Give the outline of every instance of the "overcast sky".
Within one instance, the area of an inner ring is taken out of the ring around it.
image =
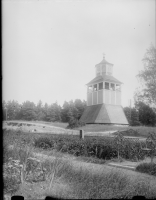
[[[142,60],[146,51],[149,47],[151,43],[155,46],[155,0],[149,0],[76,0],[72,1],[36,0],[3,0],[2,5],[2,67],[3,99],[7,101],[10,100],[16,100],[20,103],[29,100],[37,103],[40,99],[44,103],[52,104],[56,101],[62,106],[63,102],[77,99],[86,100],[86,95],[87,89],[85,85],[95,77],[95,65],[101,62],[104,53],[107,61],[114,64],[113,72],[113,76],[125,84],[122,85],[122,105],[127,107],[129,99],[133,99],[133,95],[138,83],[136,76],[143,67]]]

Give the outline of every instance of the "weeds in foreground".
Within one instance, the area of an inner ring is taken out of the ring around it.
[[[122,173],[118,171],[112,170],[111,172],[107,172],[95,174],[92,174],[88,169],[84,170],[85,169],[81,168],[77,170],[72,167],[72,165],[68,165],[68,167],[66,171],[64,171],[64,176],[63,176],[65,180],[73,189],[74,196],[77,198],[88,199],[100,199],[121,198],[132,198],[133,196],[140,195],[144,196],[147,198],[152,198],[156,197],[156,188],[151,186],[149,182],[145,179],[132,181],[127,175]]]
[[[146,179],[142,180],[132,181],[127,175],[122,173],[118,171],[113,170],[110,172],[105,171],[104,173],[96,173],[94,174],[87,169],[85,169],[81,166],[80,168],[75,167],[70,163],[62,158],[50,158],[42,161],[44,171],[46,174],[46,183],[47,181],[46,187],[42,194],[41,194],[41,190],[39,195],[44,195],[47,196],[54,195],[53,187],[56,181],[60,180],[61,183],[62,179],[72,190],[72,197],[77,199],[81,198],[90,199],[94,198],[95,199],[126,198],[132,198],[133,196],[140,195],[144,196],[147,198],[152,198],[156,197],[156,187],[151,187],[150,183]],[[71,197],[71,192],[65,194],[64,198],[68,198]],[[14,188],[8,188],[13,191],[14,191]],[[10,178],[10,183],[14,184]],[[36,196],[37,192],[34,191]],[[60,196],[57,197],[60,198]]]
[[[16,147],[12,148],[14,149],[9,149],[9,148],[5,146],[4,153],[3,174],[4,185],[4,189],[5,193],[12,193],[16,192],[19,188],[20,183],[23,183],[25,180],[24,173],[26,166],[27,158],[31,155],[32,151],[33,150],[29,147],[28,146],[24,149]]]
[[[50,192],[50,191],[52,187],[52,186],[56,180],[57,178],[57,180],[62,178],[63,175],[65,170],[66,170],[68,166],[63,160],[59,158],[55,158],[53,162],[50,162],[50,169],[49,178],[50,182],[49,183],[48,192]]]

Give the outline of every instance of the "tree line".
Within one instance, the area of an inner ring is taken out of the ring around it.
[[[3,118],[5,120],[27,120],[29,121],[34,120],[52,122],[56,122],[54,121],[61,122],[68,122],[74,118],[75,119],[79,120],[86,106],[86,101],[82,101],[79,99],[74,100],[76,101],[68,101],[70,102],[65,101],[62,107],[56,102],[49,105],[45,102],[44,106],[41,100],[37,103],[37,106],[34,102],[28,101],[26,101],[21,104],[20,104],[16,101],[15,100],[6,102],[4,101],[2,102]]]
[[[26,101],[21,104],[20,104],[16,101],[9,101],[7,102],[3,101],[3,119],[6,120],[25,120],[29,121],[33,120],[51,122],[64,122],[69,123],[72,127],[72,124],[78,123],[86,107],[86,101],[82,101],[79,99],[74,100],[76,101],[68,101],[70,102],[65,101],[62,107],[56,102],[49,105],[45,102],[44,106],[41,100],[36,104],[32,102],[28,101]],[[147,125],[152,126],[156,125],[156,108],[152,108],[148,105],[143,102],[139,101],[140,102],[136,102],[134,107],[132,108],[128,107],[124,107],[124,111],[128,121],[130,125],[134,126],[143,125]]]

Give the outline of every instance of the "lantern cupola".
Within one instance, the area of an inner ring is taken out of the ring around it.
[[[95,65],[96,71],[95,69],[96,75],[97,76],[103,75],[101,76],[108,75],[113,75],[113,64],[110,63],[105,60],[105,53],[103,56],[103,60],[98,64]]]

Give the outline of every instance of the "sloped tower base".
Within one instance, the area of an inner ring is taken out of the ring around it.
[[[127,125],[129,124],[123,110],[122,106],[118,105],[102,104],[97,105],[87,106],[87,107],[84,112],[80,119],[82,121],[89,124],[99,123],[106,124],[114,124]]]

